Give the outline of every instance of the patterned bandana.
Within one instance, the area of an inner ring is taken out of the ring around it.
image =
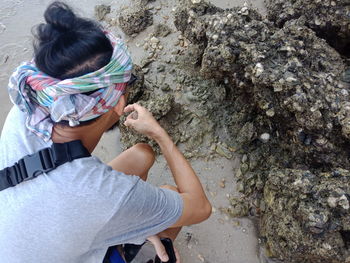
[[[8,90],[11,101],[18,106],[21,111],[27,113],[26,127],[40,137],[47,141],[51,140],[51,135],[54,122],[59,122],[63,120],[68,121],[69,125],[73,127],[79,125],[81,121],[86,121],[91,120],[103,114],[116,105],[121,95],[122,95],[131,76],[132,64],[131,58],[124,44],[121,39],[114,37],[111,33],[105,32],[114,48],[113,54],[109,63],[102,68],[94,72],[78,77],[69,79],[61,80],[51,77],[40,71],[35,65],[34,61],[22,63],[15,71],[10,78]],[[94,91],[93,94],[87,95],[82,93]]]

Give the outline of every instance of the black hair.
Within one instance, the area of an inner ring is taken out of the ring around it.
[[[113,52],[113,47],[103,31],[100,25],[94,21],[77,16],[67,4],[59,1],[56,1],[49,5],[45,12],[44,16],[46,23],[39,24],[36,28],[34,46],[34,57],[37,68],[50,76],[60,79],[64,79],[76,77],[98,70],[109,63]]]

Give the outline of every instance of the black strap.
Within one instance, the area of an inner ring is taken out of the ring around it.
[[[53,143],[50,148],[45,148],[33,154],[25,156],[12,166],[4,169],[0,171],[0,191],[10,187],[16,186],[18,184],[24,181],[30,180],[43,173],[46,173],[53,170],[64,163],[72,161],[72,160],[91,156],[87,149],[83,145],[79,139],[78,140],[65,143]]]

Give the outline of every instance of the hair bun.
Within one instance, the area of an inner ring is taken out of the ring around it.
[[[58,31],[68,31],[72,29],[75,23],[76,17],[74,13],[70,7],[64,3],[63,2],[55,1],[47,8],[44,15],[45,21]]]

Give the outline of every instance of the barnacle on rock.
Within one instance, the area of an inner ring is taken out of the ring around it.
[[[350,56],[350,52],[349,48],[350,42],[350,2],[347,0],[325,0],[321,1],[309,0],[265,0],[269,19],[274,22],[277,26],[282,27],[288,20],[299,19],[306,26],[312,29],[319,37],[324,39],[341,54],[348,57]]]

